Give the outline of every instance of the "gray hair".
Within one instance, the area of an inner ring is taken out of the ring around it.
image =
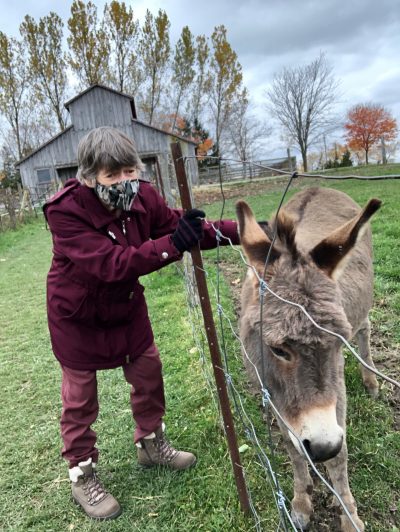
[[[82,184],[85,180],[91,182],[95,181],[98,174],[101,170],[112,171],[117,170],[122,167],[136,167],[139,171],[143,171],[143,165],[138,155],[134,141],[117,129],[109,127],[99,127],[92,130],[80,140],[78,147],[78,167],[77,178]]]

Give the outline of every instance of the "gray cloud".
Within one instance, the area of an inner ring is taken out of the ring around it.
[[[368,101],[380,103],[388,108],[400,122],[400,101],[398,88],[400,80],[400,6],[398,0],[352,0],[345,3],[339,0],[209,0],[189,3],[185,0],[125,0],[142,20],[147,8],[154,14],[160,9],[166,10],[171,22],[171,38],[175,43],[184,25],[188,25],[195,35],[202,34],[210,36],[215,26],[224,24],[228,31],[228,39],[238,56],[243,68],[245,83],[249,88],[260,114],[264,114],[264,93],[273,80],[273,75],[285,67],[290,67],[311,62],[323,51],[332,65],[336,77],[341,80],[342,98],[338,105],[338,113],[344,116],[346,109],[357,103]],[[11,3],[7,0],[0,0],[0,9],[4,15],[0,21],[0,30],[10,34],[18,35],[18,27],[26,12],[37,18],[47,14],[53,9],[67,22],[71,2],[44,0],[29,0]],[[106,0],[93,0],[101,13]]]
[[[382,2],[360,0],[348,2],[345,7],[337,1],[301,1],[288,0],[284,2],[275,3],[271,8],[272,1],[268,4],[260,2],[251,2],[255,10],[252,14],[244,12],[237,27],[233,22],[231,33],[233,41],[239,43],[244,54],[253,53],[255,49],[262,54],[278,55],[296,52],[306,52],[313,48],[333,49],[343,51],[357,44],[364,49],[373,49],[377,36],[388,33],[388,28],[399,22],[399,9],[395,2],[386,0]]]

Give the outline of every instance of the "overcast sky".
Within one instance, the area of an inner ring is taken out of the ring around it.
[[[267,118],[263,105],[265,91],[271,82],[275,73],[283,68],[309,63],[317,57],[322,50],[334,69],[335,76],[339,79],[342,96],[337,108],[338,113],[343,114],[352,105],[371,101],[385,106],[400,123],[400,0],[300,0],[203,0],[199,2],[184,0],[150,0],[133,2],[126,0],[142,22],[147,8],[155,14],[160,8],[166,11],[170,20],[172,43],[178,38],[183,26],[188,25],[194,35],[203,34],[210,36],[215,26],[224,24],[228,31],[228,38],[243,67],[244,81],[257,105],[260,117]],[[26,13],[37,19],[54,10],[66,21],[69,16],[71,2],[58,0],[28,0],[20,1],[0,0],[0,30],[9,35],[18,36],[18,27]],[[270,145],[270,154],[275,156],[282,146],[277,138]],[[93,0],[101,12],[105,4],[104,0]]]

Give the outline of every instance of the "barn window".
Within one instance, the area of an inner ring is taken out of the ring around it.
[[[48,183],[51,181],[51,177],[50,170],[49,168],[47,168],[43,169],[37,170],[38,183]]]

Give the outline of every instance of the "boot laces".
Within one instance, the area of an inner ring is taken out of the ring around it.
[[[86,496],[90,505],[94,505],[104,499],[107,493],[98,477],[95,472],[88,476],[84,475],[84,482],[83,489]]]
[[[163,434],[155,438],[155,445],[158,451],[160,458],[168,462],[172,461],[179,452],[175,449],[174,449]]]

